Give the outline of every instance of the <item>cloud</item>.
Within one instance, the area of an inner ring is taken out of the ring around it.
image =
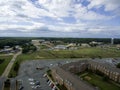
[[[92,8],[97,7],[95,8],[100,7],[104,6],[105,7],[105,11],[112,11],[116,9],[120,8],[120,0],[87,0],[91,3],[88,5],[88,8]]]
[[[97,36],[97,35],[102,36],[101,34],[109,36],[110,34],[112,37],[111,33],[112,33],[114,37],[115,35],[119,36],[117,32],[119,32],[120,28],[120,23],[116,20],[120,20],[120,0],[85,0],[36,0],[1,0],[0,3],[0,30],[1,34],[0,35],[4,35],[8,33],[12,36],[13,35],[14,37],[15,33],[17,36],[18,34],[22,36],[25,35],[29,35],[33,36],[37,35],[38,37],[42,33],[46,36],[53,36],[62,36],[57,34],[63,33],[61,34],[64,36],[70,36],[71,33],[71,36],[85,36],[85,37],[94,35]],[[65,21],[68,20],[67,22]],[[66,34],[68,33],[69,35]]]
[[[102,15],[101,15],[95,12],[91,11],[88,10],[87,7],[83,7],[82,5],[76,5],[75,8],[75,15],[73,15],[77,18],[75,19],[79,19],[82,20],[80,19],[85,20],[96,20],[107,19],[109,17]]]

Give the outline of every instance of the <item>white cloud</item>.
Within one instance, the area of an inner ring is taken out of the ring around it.
[[[13,30],[11,29],[17,30],[23,32],[28,32],[37,31],[38,29],[42,31],[43,28],[48,29],[52,31],[59,32],[82,32],[95,33],[108,32],[108,29],[110,33],[113,30],[109,30],[113,27],[114,30],[117,31],[120,29],[119,25],[117,26],[109,26],[111,25],[105,26],[101,23],[99,22],[106,21],[112,19],[116,16],[120,16],[120,12],[118,8],[120,8],[120,0],[87,0],[91,3],[86,6],[82,5],[80,2],[84,2],[84,0],[39,0],[34,3],[29,0],[1,0],[0,3],[0,30]],[[112,13],[112,15],[111,16],[103,14],[101,14],[91,10],[93,8],[99,9],[99,8],[103,6],[104,6],[104,12],[108,11]],[[73,18],[76,20],[73,23],[71,19],[72,24],[67,21],[67,24],[64,19],[65,18],[67,17],[69,20],[71,16]],[[75,2],[79,2],[79,3],[75,3]],[[48,20],[50,21],[48,24]],[[45,18],[48,17],[47,19]],[[43,21],[41,20],[44,19]]]
[[[91,2],[90,3],[88,6],[89,9],[95,7],[99,7],[104,6],[105,7],[105,11],[110,11],[120,8],[120,0],[87,0]]]
[[[65,17],[69,16],[69,10],[70,12],[72,8],[71,7],[72,0],[65,0],[67,1],[61,0],[38,0],[40,5],[46,9],[51,13],[59,17]]]
[[[14,29],[24,32],[29,32],[34,30],[38,28],[40,29],[41,28],[45,26],[45,24],[41,23],[31,22],[31,25],[25,25],[19,24],[21,25],[15,24],[0,24],[0,30],[13,30],[11,29],[16,30]]]
[[[96,20],[107,19],[109,17],[102,15],[95,13],[97,12],[90,11],[86,8],[88,7],[84,7],[81,5],[76,5],[75,8],[75,15],[74,15],[77,19],[90,20]]]

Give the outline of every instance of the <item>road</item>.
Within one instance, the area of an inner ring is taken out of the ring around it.
[[[2,73],[2,77],[8,77],[10,71],[13,65],[14,64],[17,57],[17,56],[21,54],[21,51],[15,54],[14,55],[13,57],[6,68],[3,74]]]
[[[3,90],[3,86],[5,85],[3,85],[5,80],[6,80],[12,67],[15,62],[16,59],[18,55],[20,55],[22,51],[20,49],[20,51],[13,55],[13,57],[6,68],[4,72],[0,78],[0,90]]]
[[[10,81],[11,81],[10,84],[10,90],[16,90],[16,81],[13,77]]]
[[[0,77],[0,90],[3,90],[3,85],[4,87],[3,83],[4,84],[3,82],[7,79],[4,77]]]

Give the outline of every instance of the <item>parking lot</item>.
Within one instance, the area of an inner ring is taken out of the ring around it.
[[[59,64],[57,63],[65,64],[63,63],[68,63],[72,61],[77,61],[75,60],[34,60],[32,61],[27,61],[21,64],[18,75],[16,78],[19,82],[19,88],[21,88],[21,90],[52,90],[49,86],[46,81],[47,81],[47,78],[44,78],[43,76],[49,68],[53,67],[57,65]],[[40,84],[37,84],[38,83]]]

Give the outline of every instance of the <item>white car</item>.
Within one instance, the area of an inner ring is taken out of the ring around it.
[[[51,81],[50,80],[46,83],[49,84]]]
[[[34,79],[32,78],[27,79],[30,81],[34,81]]]
[[[35,89],[40,87],[40,85],[35,85],[37,86],[31,86],[32,89]]]
[[[40,86],[41,85],[36,85],[35,88],[39,88]]]
[[[51,83],[50,81],[49,86],[51,86],[52,82]]]
[[[56,86],[55,86],[51,89],[54,90],[55,90]]]
[[[48,74],[44,74],[43,77],[46,77],[47,75]]]
[[[30,82],[31,85],[35,85],[35,83],[34,82]]]

